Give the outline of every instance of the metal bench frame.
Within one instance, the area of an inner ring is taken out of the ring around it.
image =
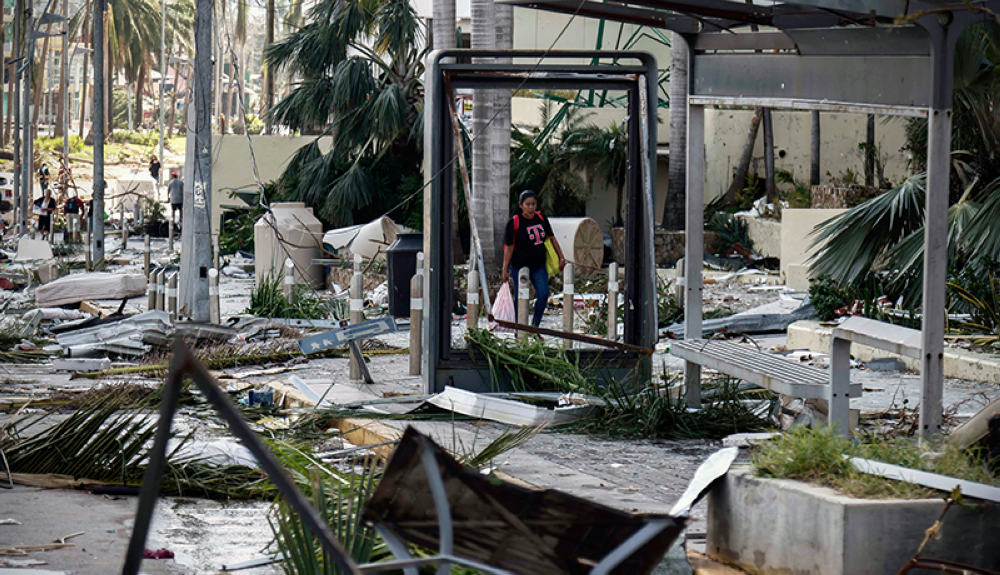
[[[828,378],[826,372],[812,367],[796,364],[769,354],[751,349],[736,343],[720,340],[689,339],[671,343],[670,353],[690,363],[709,368],[784,395],[806,399],[822,399],[828,402],[829,420],[837,432],[845,437],[849,435],[849,397],[860,397],[863,389],[860,385],[850,386],[848,353],[848,378]],[[700,407],[700,380],[686,378],[686,396],[690,407]]]

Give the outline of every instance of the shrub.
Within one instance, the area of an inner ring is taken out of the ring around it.
[[[841,286],[831,278],[824,276],[812,283],[809,289],[810,300],[816,310],[817,315],[820,321],[834,321],[837,317],[836,311],[852,303],[855,299],[851,290]]]

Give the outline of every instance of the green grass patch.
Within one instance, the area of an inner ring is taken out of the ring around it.
[[[859,498],[916,499],[941,497],[941,492],[917,485],[862,473],[852,466],[846,457],[859,457],[991,485],[1000,485],[1000,480],[990,472],[984,459],[977,450],[963,450],[949,446],[939,446],[942,451],[935,453],[929,448],[915,444],[903,438],[891,440],[869,438],[869,442],[853,443],[837,434],[830,428],[811,429],[797,428],[755,448],[751,458],[758,475],[764,477],[792,479],[833,488],[849,496]]]
[[[270,273],[265,276],[257,287],[250,292],[250,305],[245,312],[259,317],[309,319],[324,319],[331,310],[330,305],[311,290],[308,286],[301,284],[295,284],[293,291],[292,303],[288,302],[283,290],[283,277],[276,274]]]

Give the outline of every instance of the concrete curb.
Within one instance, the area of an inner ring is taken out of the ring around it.
[[[1000,385],[1000,355],[977,353],[962,349],[946,349],[944,353],[943,367],[945,377],[976,381]],[[806,349],[817,352],[830,353],[832,327],[823,326],[814,321],[800,321],[791,325],[787,331],[787,349]],[[867,346],[854,343],[851,349],[852,357],[862,362],[866,362],[882,358],[894,358],[903,362],[909,370],[920,371],[920,361]]]
[[[940,499],[902,500],[856,499],[844,496],[830,489],[789,480],[766,479],[753,476],[752,466],[734,466],[709,494],[707,549],[710,557],[758,575],[780,574],[839,575],[893,575],[910,559],[924,537],[924,532],[938,517],[945,503]],[[993,570],[1000,568],[1000,557],[995,552],[995,534],[1000,525],[1000,506],[987,504],[981,509],[951,508],[945,517],[940,538],[928,543],[923,556],[967,563]]]

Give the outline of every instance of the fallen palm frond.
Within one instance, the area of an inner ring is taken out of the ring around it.
[[[304,355],[299,350],[290,350],[265,354],[258,354],[216,357],[203,360],[203,362],[208,369],[223,369],[287,361]],[[166,363],[159,363],[150,365],[111,369],[89,373],[76,373],[73,378],[102,379],[109,376],[128,375],[139,375],[149,377],[165,377],[170,365]],[[321,353],[309,355],[311,357],[344,357],[348,355],[346,349],[332,349]]]
[[[463,465],[479,469],[501,455],[524,444],[545,428],[541,426],[526,427],[505,432],[479,451],[458,458]]]
[[[535,338],[529,338],[523,341],[499,338],[484,330],[470,329],[466,334],[470,352],[478,352],[488,364],[493,382],[497,382],[509,375],[511,388],[517,392],[539,391],[580,392],[589,386],[589,382],[583,375],[579,366],[579,355]]]
[[[758,389],[749,392],[739,390],[738,381],[726,378],[705,387],[711,394],[704,394],[702,408],[695,410],[688,409],[684,396],[669,386],[652,385],[639,391],[612,381],[599,389],[606,405],[595,407],[595,413],[568,426],[584,433],[622,439],[713,439],[736,433],[768,430],[775,427],[768,415],[776,400],[772,394],[754,402],[751,397],[762,397]]]
[[[0,363],[27,364],[44,363],[50,361],[53,356],[58,354],[47,351],[2,351],[0,354]]]
[[[157,390],[135,404],[133,395],[123,389],[94,397],[86,402],[65,420],[31,436],[21,437],[49,415],[27,416],[11,423],[11,431],[3,446],[11,471],[35,474],[58,474],[111,483],[134,486],[140,485],[147,464],[149,448],[156,430],[158,414],[152,408],[159,402],[162,391]],[[262,497],[272,494],[275,488],[257,470],[242,466],[218,466],[209,464],[198,458],[183,456],[181,450],[191,439],[190,435],[181,437],[168,455],[162,490],[168,494],[232,498]]]
[[[388,557],[388,550],[375,531],[362,525],[360,519],[363,506],[373,493],[380,475],[375,460],[366,460],[358,474],[346,474],[325,465],[311,454],[308,449],[284,442],[272,442],[272,449],[297,486],[311,501],[323,520],[357,563],[366,563]],[[279,499],[268,519],[274,536],[272,547],[285,558],[281,567],[289,575],[335,574],[339,572],[325,551],[296,512],[283,500]]]

